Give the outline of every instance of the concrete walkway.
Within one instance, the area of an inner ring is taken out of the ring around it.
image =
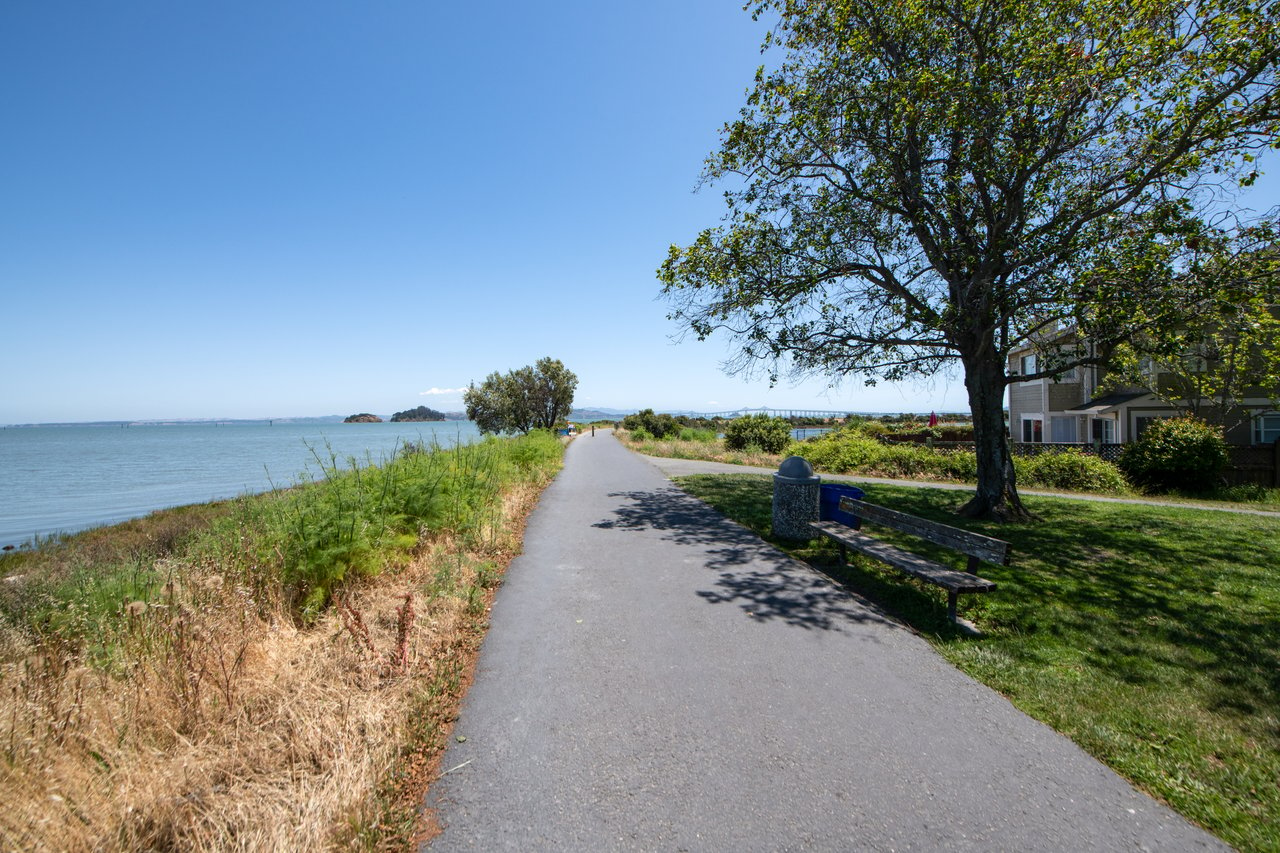
[[[602,431],[570,444],[565,469],[544,495],[493,609],[491,628],[438,781],[427,798],[444,829],[429,850],[680,851],[882,850],[1225,850],[1221,843],[1134,789],[1063,737],[1017,711],[1005,699],[953,669],[923,641],[868,605],[671,486],[659,470]]]

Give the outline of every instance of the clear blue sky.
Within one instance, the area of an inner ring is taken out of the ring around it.
[[[654,272],[671,242],[686,242],[723,212],[718,190],[692,193],[702,161],[741,104],[757,64],[763,31],[735,0],[651,0],[642,4],[567,0],[551,4],[383,2],[64,3],[17,1],[0,5],[0,270],[4,334],[0,424],[51,421],[385,413],[421,405],[460,410],[458,388],[549,354],[579,375],[579,406],[711,410],[760,405],[882,411],[963,410],[966,398],[955,382],[828,391],[821,382],[777,388],[721,374],[725,343],[674,342]]]

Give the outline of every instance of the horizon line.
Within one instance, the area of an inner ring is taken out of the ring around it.
[[[219,417],[201,416],[91,419],[87,420],[14,422],[0,425],[3,429],[55,426],[140,425],[237,423],[286,422],[343,419],[351,415],[327,414],[248,417]],[[726,408],[715,411],[700,411],[690,408],[673,408],[653,409],[658,414],[714,417],[732,413],[773,412],[806,412],[823,413],[833,417],[847,414],[870,416],[892,415],[963,414],[962,410],[939,412],[935,410],[926,411],[900,410],[895,411],[877,410],[831,409],[812,407],[759,407],[744,406],[736,408]],[[624,409],[605,406],[591,406],[583,405],[570,410],[624,415],[638,413],[649,406]],[[464,411],[441,411],[444,415],[465,415]],[[380,417],[391,418],[390,414],[384,416],[372,413]]]

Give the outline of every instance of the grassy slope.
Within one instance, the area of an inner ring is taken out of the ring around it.
[[[299,489],[167,511],[0,556],[0,792],[0,849],[405,849],[415,847],[423,793],[432,778],[486,624],[489,601],[507,562],[517,553],[525,516],[560,465],[561,444],[548,435],[405,455],[381,467],[338,473]]]
[[[937,490],[868,486],[868,500],[1011,541],[1014,565],[984,570],[999,586],[993,595],[962,597],[962,612],[985,632],[981,640],[964,639],[946,625],[943,593],[861,559],[845,571],[836,568],[833,550],[813,544],[793,550],[914,626],[957,666],[1010,698],[1018,707],[1062,732],[1141,787],[1242,850],[1280,850],[1280,618],[1280,528],[1273,519],[1175,508],[1106,504],[1028,496],[1027,502],[1042,522],[1003,526],[959,520],[953,513],[967,495]],[[682,478],[679,484],[729,516],[769,536],[771,483],[767,476],[700,476]],[[899,543],[926,554],[925,546],[897,536]]]

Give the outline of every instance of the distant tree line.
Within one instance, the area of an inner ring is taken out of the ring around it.
[[[624,417],[621,422],[623,429],[634,430],[641,429],[657,438],[673,436],[683,428],[708,429],[725,432],[727,425],[742,418],[726,418],[719,416],[709,418],[657,413],[651,408]],[[930,416],[913,413],[891,414],[873,416],[848,413],[842,418],[822,418],[807,416],[774,417],[773,419],[787,422],[792,428],[831,426],[846,424],[858,424],[874,421],[884,424],[888,427],[910,429],[926,427]],[[971,423],[971,416],[967,413],[938,413],[939,420],[950,425]]]

